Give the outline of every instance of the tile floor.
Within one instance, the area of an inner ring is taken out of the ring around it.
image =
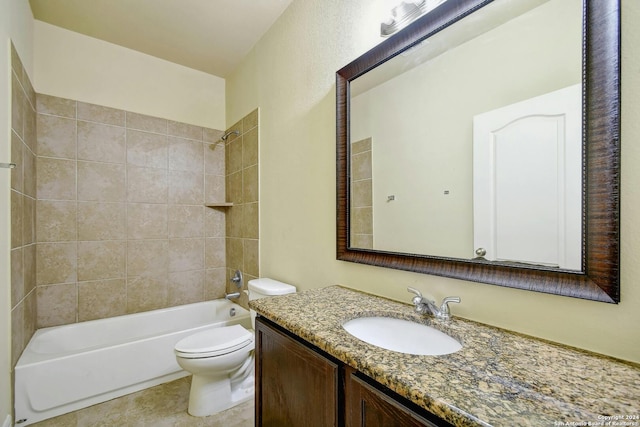
[[[254,427],[254,404],[252,400],[220,413],[209,417],[192,417],[187,413],[188,399],[191,380],[191,376],[157,386],[74,412],[33,424],[36,427],[186,427]]]

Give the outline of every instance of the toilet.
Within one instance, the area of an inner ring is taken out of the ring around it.
[[[184,338],[176,343],[174,350],[177,362],[181,368],[193,374],[188,407],[188,414],[195,416],[209,416],[254,398],[254,331],[245,329],[241,324],[223,327],[214,328],[194,334]],[[268,278],[261,278],[248,281],[249,300],[292,293],[296,292],[296,287]],[[252,329],[255,327],[255,311],[251,310]]]

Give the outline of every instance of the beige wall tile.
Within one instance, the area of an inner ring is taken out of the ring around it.
[[[353,233],[360,234],[373,234],[373,230],[372,207],[366,207],[364,208],[354,208],[351,213],[351,229]]]
[[[20,193],[13,190],[11,192],[11,249],[23,246],[23,222],[24,218],[23,205],[23,195]]]
[[[168,208],[168,237],[174,238],[204,237],[204,230],[205,206],[175,205],[170,205]]]
[[[44,157],[38,157],[36,161],[37,177],[37,199],[67,200],[76,200],[76,162],[72,160],[59,159],[55,159]]]
[[[37,245],[34,244],[23,247],[24,267],[24,278],[25,294],[29,294],[36,286],[36,251]]]
[[[76,322],[77,317],[76,313],[77,305],[77,287],[74,282],[69,284],[62,284],[38,287],[37,294],[37,328],[62,325]]]
[[[133,165],[137,166],[161,168],[167,168],[167,136],[163,135],[127,129],[126,133],[127,143],[127,163]]]
[[[84,241],[95,240],[121,240],[126,238],[126,205],[122,203],[78,202],[77,215],[77,222],[78,240]]]
[[[250,113],[242,119],[244,132],[247,132],[249,130],[258,126],[258,109],[255,109]]]
[[[211,175],[207,174],[205,177],[205,202],[225,202],[226,198],[225,177],[217,175]]]
[[[207,269],[205,272],[205,292],[204,296],[205,300],[215,299],[224,297],[226,289],[226,268],[216,268],[212,269]]]
[[[204,243],[205,239],[199,239],[169,239],[169,272],[175,272],[195,270],[199,270],[204,269]]]
[[[126,314],[126,284],[124,279],[111,279],[86,282],[82,282],[78,284],[78,320],[79,322],[122,315]]]
[[[204,153],[205,161],[205,173],[207,174],[224,176],[226,168],[225,167],[225,143],[219,143],[217,144],[205,145]]]
[[[35,199],[28,196],[23,196],[23,245],[27,245],[35,242],[36,231],[35,233],[36,224],[35,222],[36,220],[36,204]]]
[[[24,321],[23,325],[24,329],[23,342],[23,348],[26,346],[33,335],[37,327],[37,295],[35,290],[27,295],[22,305],[24,306]]]
[[[371,153],[372,152],[368,151],[352,156],[352,165],[351,169],[352,175],[352,179],[355,181],[372,178],[372,166]]]
[[[232,270],[242,270],[244,266],[244,259],[243,246],[242,239],[238,238],[233,238],[227,237],[226,242],[226,257],[227,269]]]
[[[122,241],[79,241],[78,246],[77,275],[78,281],[87,281],[125,277],[126,242]]]
[[[77,155],[79,160],[85,160],[116,163],[125,163],[126,155],[125,128],[97,123],[82,121],[77,121]]]
[[[258,202],[254,203],[245,204],[244,206],[243,219],[244,217],[242,237],[250,239],[259,239],[259,203]]]
[[[36,107],[38,113],[52,115],[76,119],[76,101],[42,94],[36,94]]]
[[[175,171],[169,170],[169,203],[176,204],[204,204],[204,178],[203,174],[184,171]]]
[[[61,201],[39,200],[36,205],[38,214],[37,216],[36,231],[38,242],[48,242],[73,241],[77,239],[77,222],[76,217],[77,209],[77,205],[75,201]]]
[[[198,126],[173,121],[169,120],[167,128],[167,134],[171,136],[175,136],[199,141],[203,141],[203,128]]]
[[[168,174],[166,169],[150,168],[140,167],[129,165],[127,167],[127,201],[132,202],[155,203],[167,203],[168,197]]]
[[[228,174],[231,174],[240,171],[242,168],[243,163],[242,142],[242,135],[227,144],[228,149],[226,153],[228,158],[227,159],[226,169]],[[230,141],[231,137],[227,140]]]
[[[17,191],[23,192],[23,169],[24,171],[23,156],[24,144],[13,130],[11,133],[11,159],[10,161],[16,164],[15,168],[11,169],[11,188]]]
[[[168,220],[167,205],[159,204],[152,204],[130,203],[127,209],[127,235],[129,239],[160,239],[167,238],[168,232]]]
[[[166,307],[168,283],[168,276],[139,276],[128,279],[127,283],[127,313],[133,313],[151,310]]]
[[[207,238],[205,244],[205,266],[207,269],[225,267],[226,257],[226,247],[225,238],[221,237],[219,238]]]
[[[194,271],[188,271],[172,273],[169,276],[169,281],[167,295],[167,302],[169,306],[173,306],[204,301],[204,286],[205,270],[196,270]]]
[[[78,161],[78,201],[85,201],[120,202],[126,200],[125,177],[125,165],[105,163]]]
[[[223,137],[224,131],[220,130],[208,128],[203,128],[203,141],[205,142],[212,143],[216,143],[220,142],[222,135]],[[225,144],[221,144],[219,145],[223,145]]]
[[[76,159],[76,121],[72,119],[40,114],[37,115],[37,151],[40,156],[71,159]]]
[[[21,138],[23,138],[25,107],[26,99],[21,85],[18,79],[14,73],[11,73],[11,127],[17,134]]]
[[[127,274],[129,277],[140,276],[166,276],[169,270],[168,265],[169,254],[168,249],[169,241],[165,239],[163,240],[129,240],[127,243]]]
[[[226,132],[234,130],[237,130],[241,134],[245,132],[245,130],[243,127],[243,120],[241,119],[233,125],[226,130]],[[234,135],[229,137],[229,141],[230,140],[234,139],[239,137]]]
[[[32,151],[27,146],[23,144],[23,152],[22,156],[23,162],[23,192],[31,197],[35,198],[37,193],[37,186],[36,163],[36,157]]]
[[[43,285],[61,283],[74,283],[77,279],[77,246],[76,242],[65,242],[63,243],[39,243],[36,247],[36,281],[37,285]]]
[[[365,207],[372,206],[372,179],[366,179],[360,181],[352,182],[352,192],[351,207]]]
[[[10,42],[11,70],[16,73],[21,80],[24,72],[23,64],[12,42]]]
[[[358,248],[369,249],[373,249],[373,234],[355,234],[351,233],[351,246]]]
[[[244,203],[254,202],[258,201],[259,192],[258,179],[258,165],[253,165],[242,170],[243,178],[242,180],[243,184],[243,194],[242,199]]]
[[[25,143],[33,152],[37,152],[37,118],[38,116],[35,110],[29,105],[25,108],[24,127],[24,132],[23,139]]]
[[[167,120],[160,118],[130,112],[126,112],[126,127],[130,129],[135,129],[150,132],[163,134],[167,134]]]
[[[238,172],[227,175],[226,180],[226,194],[228,201],[232,202],[235,204],[239,204],[243,203],[242,171]]]
[[[23,251],[22,248],[19,248],[11,250],[10,260],[11,264],[11,308],[14,308],[22,299],[25,295]]]
[[[372,142],[371,138],[367,138],[362,140],[356,141],[351,144],[351,153],[352,155],[372,150]]]
[[[119,126],[125,126],[125,112],[117,109],[91,104],[81,102],[77,102],[77,117],[79,120],[83,120]]]
[[[258,128],[254,128],[247,132],[243,136],[243,142],[242,167],[245,168],[249,166],[256,165],[258,162]]]
[[[241,238],[243,235],[244,215],[243,217],[244,209],[245,205],[241,204],[237,204],[227,210],[226,227],[226,236],[233,238]]]
[[[205,237],[225,237],[226,231],[226,224],[225,226],[227,208],[206,208],[205,213]]]
[[[259,240],[255,239],[243,239],[244,245],[244,273],[257,277],[259,277]]]
[[[23,341],[24,343],[24,318],[25,304],[18,304],[11,312],[11,347],[12,368],[16,364],[24,348]]]
[[[187,139],[170,136],[168,138],[168,166],[170,170],[187,171],[202,174],[204,171],[204,147],[203,143]]]

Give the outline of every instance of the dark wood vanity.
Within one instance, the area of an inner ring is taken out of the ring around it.
[[[256,321],[256,411],[255,418],[257,426],[316,426],[320,427],[335,426],[404,426],[451,426],[446,421],[442,420],[307,342],[260,316]]]

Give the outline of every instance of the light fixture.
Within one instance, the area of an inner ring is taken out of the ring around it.
[[[405,27],[415,20],[429,12],[447,0],[409,0],[407,1],[403,1],[391,10],[391,14],[386,20],[381,23],[381,28],[380,33],[382,37],[387,37]]]

